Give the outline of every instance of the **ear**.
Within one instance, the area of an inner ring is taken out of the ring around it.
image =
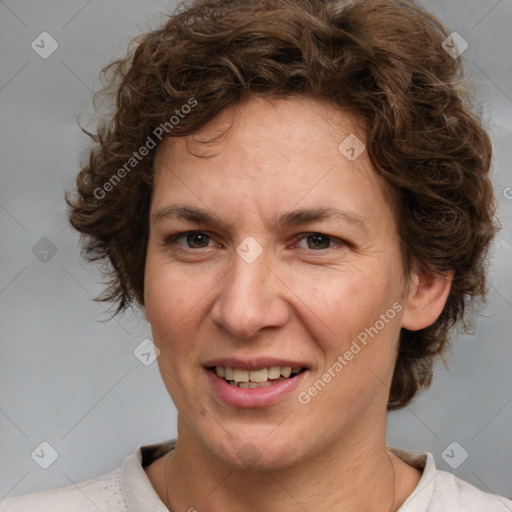
[[[402,317],[402,327],[413,331],[422,329],[428,327],[434,323],[442,312],[449,294],[454,273],[452,271],[445,273],[437,273],[423,269],[421,272],[414,272],[411,277],[409,289],[406,301],[404,313]]]

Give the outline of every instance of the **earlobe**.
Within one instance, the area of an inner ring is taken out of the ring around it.
[[[449,294],[454,273],[452,271],[445,273],[438,273],[427,271],[421,274],[415,274],[411,282],[408,296],[406,300],[405,310],[402,319],[402,327],[406,329],[415,331],[428,327],[434,323],[442,312]]]

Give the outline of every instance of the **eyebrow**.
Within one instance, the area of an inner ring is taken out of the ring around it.
[[[321,207],[323,208],[301,209],[290,211],[273,218],[273,223],[276,227],[280,227],[310,223],[331,218],[337,218],[364,230],[369,232],[369,226],[365,219],[359,215],[349,211],[333,207]],[[225,226],[225,223],[220,217],[208,210],[194,206],[174,204],[161,208],[151,215],[151,221],[155,223],[170,218],[204,224]]]

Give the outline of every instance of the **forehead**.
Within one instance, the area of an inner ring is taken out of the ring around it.
[[[219,152],[227,150],[234,144],[250,146],[255,150],[262,145],[266,148],[279,149],[279,155],[271,155],[276,157],[294,153],[303,154],[307,151],[314,156],[319,152],[324,158],[327,145],[336,149],[344,135],[355,135],[363,142],[366,138],[363,118],[355,109],[343,108],[328,100],[304,97],[290,98],[267,98],[252,96],[242,102],[225,108],[211,121],[189,136],[164,139],[158,150],[157,156],[162,153],[171,146],[178,152],[184,151],[197,158],[215,158]],[[259,156],[264,157],[263,151]]]
[[[365,149],[366,140],[363,120],[355,111],[338,107],[327,101],[312,99],[272,99],[255,97],[241,104],[227,108],[210,123],[192,135],[164,140],[158,150],[155,160],[155,184],[152,203],[152,212],[162,208],[171,200],[187,198],[187,203],[219,212],[237,209],[239,215],[253,216],[257,212],[268,218],[275,218],[276,210],[290,211],[294,207],[319,207],[327,204],[371,216],[380,215],[385,194],[382,181],[377,175]],[[351,158],[355,151],[360,152],[357,158]],[[354,152],[346,152],[353,146]]]

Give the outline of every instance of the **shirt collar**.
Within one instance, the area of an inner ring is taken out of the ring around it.
[[[176,443],[175,438],[164,442],[147,445],[139,445],[135,451],[124,459],[121,468],[121,485],[129,512],[139,512],[143,510],[150,512],[168,512],[167,508],[162,502],[150,482],[144,470],[145,467],[155,460],[173,449]],[[427,510],[433,494],[437,472],[433,455],[428,452],[419,452],[396,447],[388,447],[389,451],[410,465],[419,469],[423,472],[420,480],[417,486],[402,506],[398,512],[413,512]]]
[[[436,478],[438,474],[433,455],[429,452],[421,452],[395,447],[388,447],[388,450],[408,464],[422,471],[422,476],[417,486],[397,512],[419,512],[428,511],[431,500],[434,493]]]
[[[175,440],[169,440],[162,443],[156,443],[151,445],[137,446],[135,452],[126,457],[121,466],[121,486],[129,512],[139,512],[142,510],[149,512],[168,512],[167,508],[158,496],[144,470],[144,467],[169,451],[175,446]]]

